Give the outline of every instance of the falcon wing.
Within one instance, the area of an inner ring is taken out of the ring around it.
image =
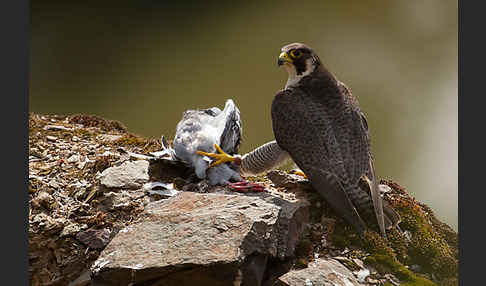
[[[272,104],[272,121],[275,138],[280,147],[288,152],[297,165],[304,171],[313,186],[331,205],[337,212],[360,231],[363,231],[366,227],[346,193],[345,189],[350,183],[350,177],[343,154],[344,150],[351,150],[352,146],[348,143],[338,141],[348,137],[336,133],[336,128],[330,123],[334,120],[328,106],[321,103],[320,99],[308,95],[299,89],[280,91],[275,97]]]
[[[352,138],[358,138],[358,140],[353,140],[355,148],[352,148],[353,156],[356,160],[357,166],[350,172],[355,171],[352,177],[360,176],[367,174],[371,182],[370,187],[374,210],[380,230],[383,236],[385,236],[385,226],[383,208],[383,203],[380,194],[374,166],[370,148],[370,139],[367,121],[366,118],[360,108],[356,99],[345,85],[339,82],[339,88],[344,97],[345,100],[351,108],[351,115],[355,123],[353,125],[353,131],[357,134]]]

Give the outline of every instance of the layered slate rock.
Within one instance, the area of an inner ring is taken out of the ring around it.
[[[144,160],[139,160],[135,161],[127,161],[119,166],[107,168],[101,174],[101,179],[100,181],[102,185],[108,188],[138,189],[142,187],[144,183],[148,182],[149,178],[148,170],[149,166],[149,162]]]
[[[183,192],[167,200],[153,202],[146,205],[146,214],[142,219],[119,232],[104,250],[92,268],[94,285],[232,285],[237,282],[241,285],[261,285],[268,259],[283,259],[293,256],[294,250],[305,224],[308,220],[308,203],[304,201],[289,201],[266,194],[202,194],[190,192]]]
[[[352,272],[335,259],[318,259],[308,264],[307,268],[299,270],[293,270],[281,276],[273,286],[299,286],[303,285],[322,286],[334,286],[338,285],[347,286],[357,286],[361,285],[354,276]]]

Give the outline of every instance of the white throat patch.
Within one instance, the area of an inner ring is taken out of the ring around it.
[[[285,86],[286,90],[289,87],[297,86],[301,79],[314,71],[315,67],[313,64],[313,60],[314,59],[310,58],[306,60],[306,71],[299,75],[297,75],[296,69],[294,65],[289,63],[285,63],[284,66],[288,73],[288,78],[287,82]]]

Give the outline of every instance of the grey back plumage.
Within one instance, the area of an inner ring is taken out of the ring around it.
[[[366,225],[357,211],[375,210],[380,230],[384,236],[383,219],[383,211],[373,167],[370,149],[370,141],[367,124],[362,112],[356,100],[349,90],[319,63],[318,67],[308,76],[302,78],[297,86],[291,87],[277,93],[272,104],[272,121],[275,138],[280,147],[288,152],[297,165],[303,170],[316,190],[330,203],[332,207],[360,232],[366,229]],[[358,187],[358,182],[363,175],[373,176],[371,197]]]
[[[215,107],[199,110],[188,110],[184,112],[182,120],[177,124],[175,137],[173,143],[175,155],[178,159],[187,163],[194,167],[197,176],[202,179],[208,177],[210,184],[223,184],[232,179],[237,180],[241,179],[237,171],[231,168],[226,164],[222,164],[207,170],[211,159],[197,154],[198,150],[212,153],[216,151],[214,144],[220,145],[223,150],[229,154],[233,154],[237,152],[241,139],[242,131],[242,127],[239,110],[231,99],[227,99],[224,110]]]

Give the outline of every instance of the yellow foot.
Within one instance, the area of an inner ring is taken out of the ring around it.
[[[293,169],[288,172],[291,174],[299,175],[305,178],[307,178],[307,177],[304,172],[303,172],[300,170]]]
[[[211,157],[216,159],[216,161],[212,162],[209,166],[209,167],[213,167],[220,164],[228,162],[233,162],[237,159],[236,158],[226,153],[216,144],[213,145],[217,149],[218,153],[209,153],[202,151],[197,151],[197,154],[200,155]]]

